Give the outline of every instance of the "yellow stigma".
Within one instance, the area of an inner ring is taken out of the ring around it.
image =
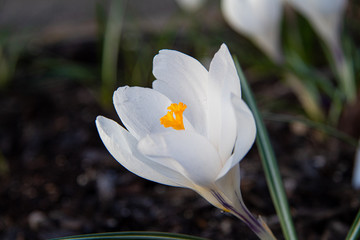
[[[166,115],[161,118],[160,119],[160,123],[166,128],[171,127],[175,129],[176,130],[185,130],[183,122],[183,113],[187,106],[184,103],[180,102],[179,103],[179,104],[174,103],[170,105],[167,109],[169,110]],[[175,114],[175,118],[174,116]]]

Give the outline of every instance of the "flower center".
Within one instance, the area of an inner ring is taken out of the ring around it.
[[[166,115],[161,118],[160,119],[160,123],[166,128],[171,127],[176,130],[185,130],[183,122],[183,113],[187,106],[184,103],[180,102],[179,103],[179,104],[174,103],[170,105],[167,109],[169,110]]]

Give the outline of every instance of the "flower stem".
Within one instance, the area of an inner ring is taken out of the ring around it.
[[[224,209],[232,214],[244,222],[261,240],[276,240],[275,236],[273,234],[270,229],[266,224],[261,218],[258,219],[253,215],[251,213],[247,208],[244,203],[242,197],[238,195],[240,194],[235,193],[237,197],[238,201],[236,205],[228,202],[227,201],[220,193],[213,191],[212,193],[213,195],[224,208]]]
[[[242,214],[237,211],[231,212],[234,215],[243,221],[261,240],[276,240],[276,238],[273,234],[270,229],[266,224],[261,218],[258,219],[253,215],[251,213],[242,202],[243,210]]]

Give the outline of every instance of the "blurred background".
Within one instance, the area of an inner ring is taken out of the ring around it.
[[[112,1],[82,0],[74,1],[46,0],[0,0],[0,240],[42,239],[87,233],[111,231],[162,231],[189,234],[212,239],[256,239],[255,235],[241,222],[213,207],[194,192],[184,189],[169,187],[144,180],[129,172],[116,162],[107,151],[99,138],[95,125],[95,116],[102,115],[120,122],[112,105],[112,93],[117,87],[125,85],[150,87],[154,78],[152,74],[152,59],[160,49],[174,49],[195,57],[207,67],[213,55],[222,43],[226,43],[232,54],[236,55],[253,90],[268,129],[279,163],[299,239],[344,239],[360,205],[360,192],[352,184],[355,154],[360,133],[359,71],[360,67],[360,5],[356,0],[347,2],[340,35],[343,52],[351,73],[354,93],[349,95],[341,89],[341,76],[324,42],[320,40],[311,22],[293,8],[284,5],[280,35],[283,52],[283,62],[273,61],[254,44],[253,38],[232,28],[225,19],[219,1],[209,0],[194,8],[187,8],[172,0],[116,0]],[[242,180],[241,185],[245,203],[254,214],[262,216],[276,235],[281,239],[281,229],[266,184],[258,153],[255,146],[241,163]]]

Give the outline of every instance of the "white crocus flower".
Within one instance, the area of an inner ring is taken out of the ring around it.
[[[332,48],[339,48],[340,46],[339,35],[340,27],[342,20],[343,14],[348,0],[285,0],[306,17],[312,24],[316,30],[326,43]]]
[[[193,12],[197,10],[204,4],[206,0],[176,0],[176,1],[180,7],[189,12]]]
[[[251,39],[274,61],[278,63],[282,62],[282,55],[280,45],[280,23],[282,16],[282,0],[222,0],[222,10],[224,18],[232,28],[241,34],[245,35]]]
[[[348,100],[355,100],[356,94],[356,89],[354,77],[350,65],[345,58],[341,45],[340,36],[341,25],[344,12],[347,4],[347,0],[283,0],[287,2],[307,18],[319,35],[328,46],[330,50],[334,60],[338,76],[341,81],[342,88]]]
[[[114,94],[113,99],[116,110],[126,129],[114,121],[101,116],[96,119],[96,123],[101,139],[114,158],[126,168],[139,176],[162,184],[193,189],[215,206],[233,214],[244,221],[261,239],[274,239],[270,232],[264,223],[254,218],[246,208],[242,200],[240,189],[240,174],[239,163],[252,146],[256,135],[256,127],[252,113],[241,97],[240,82],[232,59],[227,47],[223,44],[212,60],[208,71],[195,59],[177,51],[167,50],[162,50],[155,56],[153,64],[153,73],[156,77],[152,89],[139,87],[120,87]]]

